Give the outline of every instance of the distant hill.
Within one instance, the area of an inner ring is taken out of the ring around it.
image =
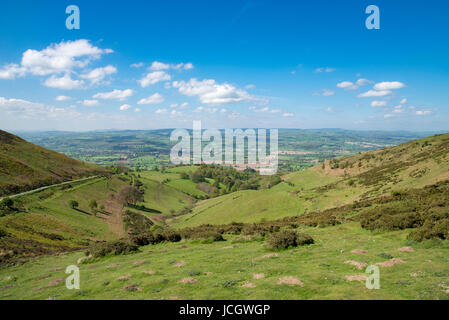
[[[61,154],[30,143],[10,133],[0,130],[0,196],[14,194],[30,190],[44,186],[95,175],[105,173],[105,169],[98,166],[73,159]]]
[[[348,205],[361,201],[373,201],[382,197],[400,193],[413,189],[420,189],[449,180],[449,134],[442,134],[408,142],[397,146],[328,160],[310,169],[291,173],[283,176],[284,182],[270,189],[262,190],[246,190],[201,202],[193,209],[192,213],[179,217],[173,224],[177,227],[187,227],[210,223],[215,224],[223,224],[233,222],[257,222],[299,215],[309,212],[316,212]]]

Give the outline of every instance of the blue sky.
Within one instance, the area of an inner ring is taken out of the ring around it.
[[[140,129],[191,127],[193,120],[202,120],[205,127],[330,128],[396,130],[449,130],[449,1],[354,0],[334,1],[114,1],[42,1],[3,1],[0,5],[0,128],[6,130],[71,130]],[[380,30],[368,30],[365,26],[365,8],[372,3],[380,8]],[[65,8],[72,3],[80,8],[81,30],[67,30]]]

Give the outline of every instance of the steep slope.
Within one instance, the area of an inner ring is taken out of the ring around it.
[[[40,187],[80,178],[105,173],[106,170],[98,166],[73,159],[61,154],[30,143],[16,136],[4,131],[0,130],[0,196],[8,195],[30,190]]]
[[[331,160],[307,170],[296,172],[282,176],[285,182],[271,189],[240,193],[203,201],[194,208],[192,213],[178,218],[173,223],[176,227],[193,226],[206,223],[217,224],[235,222],[258,222],[262,220],[271,220],[279,218],[344,206],[359,201],[370,201],[391,193],[420,188],[438,183],[449,179],[449,134],[444,134],[413,141],[393,147],[339,158]]]

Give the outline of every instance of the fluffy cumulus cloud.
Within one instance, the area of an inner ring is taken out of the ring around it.
[[[53,88],[64,90],[82,89],[84,84],[83,80],[73,80],[69,74],[65,74],[64,76],[60,77],[53,75],[44,82],[44,85],[48,87]]]
[[[337,87],[340,88],[347,90],[355,90],[362,86],[373,82],[367,79],[359,78],[355,83],[350,81],[343,81],[337,84]]]
[[[415,114],[419,116],[424,116],[433,114],[433,111],[431,110],[417,110],[416,109]]]
[[[150,67],[149,69],[154,71],[167,70],[171,69],[178,70],[190,70],[194,68],[193,64],[191,63],[187,63],[169,64],[163,63],[158,61],[154,61]]]
[[[88,80],[92,85],[94,84],[98,84],[102,83],[106,76],[111,75],[117,73],[117,69],[113,66],[109,65],[101,68],[97,68],[90,71],[81,75],[80,74],[80,78]]]
[[[171,76],[165,72],[163,71],[154,71],[156,72],[151,72],[146,74],[142,79],[138,80],[138,81],[143,89],[144,88],[150,85],[153,85],[159,82],[163,81],[167,81],[171,80]]]
[[[119,107],[120,111],[125,111],[131,109],[131,106],[128,104],[123,104],[120,108]]]
[[[375,90],[370,90],[364,93],[358,95],[359,98],[372,97],[381,97],[386,96],[392,94],[392,90],[400,89],[405,87],[405,84],[402,83],[397,81],[393,81],[391,82],[382,82],[375,84],[373,88]],[[406,100],[403,100],[405,104]]]
[[[114,52],[110,49],[102,49],[92,45],[88,40],[84,39],[73,41],[63,41],[57,44],[52,44],[46,48],[41,50],[29,49],[23,53],[20,64],[12,63],[6,65],[0,69],[0,79],[11,79],[24,76],[28,74],[39,76],[52,76],[43,83],[49,87],[68,90],[81,88],[83,82],[79,80],[72,80],[71,75],[77,69],[82,69],[88,66],[91,61],[99,59],[102,55]],[[102,81],[102,74],[110,74],[114,67],[109,66],[104,68],[100,68],[84,74],[85,78],[91,81]]]
[[[221,104],[236,103],[244,101],[254,101],[261,100],[247,93],[245,90],[239,89],[232,85],[227,83],[218,84],[214,79],[207,79],[200,81],[194,78],[193,78],[188,81],[174,81],[172,84],[173,87],[178,89],[181,94],[188,96],[197,96],[203,104]]]
[[[158,109],[154,112],[157,114],[167,114],[168,112],[168,110],[164,108],[160,109]]]
[[[21,77],[25,75],[26,71],[26,69],[16,64],[9,64],[0,69],[0,79],[10,79],[8,80],[14,79],[17,77]]]
[[[158,104],[162,103],[164,100],[163,96],[162,96],[158,93],[156,93],[146,98],[144,98],[138,101],[137,103],[140,105]]]
[[[54,99],[57,101],[69,101],[73,99],[74,98],[67,96],[62,95],[58,96]]]
[[[187,102],[183,102],[185,103],[179,104],[175,103],[170,105],[170,108],[175,109],[182,109],[186,108],[189,104]]]
[[[382,91],[387,90],[391,90],[403,88],[405,87],[405,84],[402,83],[397,81],[392,81],[394,82],[382,82],[375,84],[374,89],[377,90]]]
[[[371,104],[372,107],[385,107],[387,105],[387,101],[380,101],[374,100],[376,101],[372,101]]]
[[[110,92],[98,93],[93,96],[93,98],[97,99],[114,100],[122,100],[120,101],[126,100],[126,99],[134,94],[134,90],[130,89],[121,90],[116,89]]]
[[[99,101],[97,100],[84,100],[79,102],[81,103],[81,104],[87,107],[92,107],[100,105]]]
[[[381,97],[386,96],[392,93],[392,91],[388,90],[383,90],[379,91],[375,90],[369,90],[369,91],[359,94],[358,97],[361,98],[377,97]]]
[[[109,49],[101,49],[90,44],[89,40],[81,39],[81,40],[62,42],[58,44],[53,44],[46,48],[40,51],[29,49],[23,55],[21,63],[23,67],[25,67],[27,71],[35,75],[47,75],[51,74],[71,71],[76,68],[81,68],[85,67],[93,60],[98,59],[104,54],[113,52]]]

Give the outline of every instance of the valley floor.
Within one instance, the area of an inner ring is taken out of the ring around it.
[[[79,252],[36,258],[22,265],[0,269],[0,299],[222,299],[445,299],[449,299],[449,241],[427,241],[420,243],[409,242],[405,239],[410,230],[387,232],[372,232],[361,229],[359,223],[351,222],[332,227],[322,228],[301,227],[300,230],[313,236],[315,244],[277,252],[267,250],[263,241],[248,241],[238,236],[226,236],[227,241],[208,243],[197,241],[186,241],[141,247],[139,253],[101,258],[87,264],[80,264],[81,290],[67,290],[65,283],[67,266],[76,265],[79,258],[84,256],[84,252]],[[356,269],[356,262],[370,264],[383,263],[380,267],[380,290],[367,290],[364,281],[348,281],[349,276],[368,276],[364,268]],[[366,250],[366,253],[353,253],[354,249]],[[398,262],[391,267],[391,261]],[[406,246],[406,251],[398,250]]]

